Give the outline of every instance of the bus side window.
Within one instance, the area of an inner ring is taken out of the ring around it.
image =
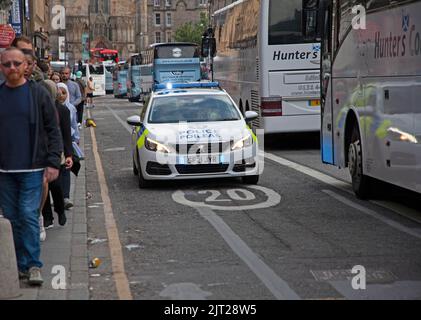
[[[385,8],[390,5],[391,0],[372,0],[367,2],[367,10],[373,10]]]
[[[352,20],[354,16],[352,12],[353,7],[358,4],[358,0],[339,0],[336,5],[337,5],[336,13],[337,13],[336,17],[337,21],[335,35],[336,33],[335,42],[335,49],[339,48],[346,36],[349,30],[352,26]]]

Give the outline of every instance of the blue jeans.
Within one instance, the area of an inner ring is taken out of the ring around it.
[[[40,258],[40,234],[39,217],[40,213],[39,209],[41,201],[42,193],[43,171],[38,172],[20,173],[0,173],[0,206],[2,207],[4,216],[11,222],[15,247],[18,266],[19,271],[25,272],[32,267],[43,267]]]

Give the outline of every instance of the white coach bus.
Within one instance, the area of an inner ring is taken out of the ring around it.
[[[266,133],[320,131],[320,44],[317,40],[317,28],[318,0],[240,0],[222,8],[217,7],[219,1],[214,1],[212,20],[217,52],[214,62],[214,79],[219,82],[237,102],[242,112],[253,110],[259,114],[259,118],[253,122],[253,127],[264,129]]]
[[[322,25],[322,128],[321,133],[323,162],[341,167],[348,167],[352,177],[353,189],[358,197],[365,198],[370,197],[370,184],[374,178],[417,192],[421,192],[421,1],[399,0],[370,0],[366,1],[338,0],[320,0],[321,10],[319,20]],[[354,19],[356,15],[365,12],[361,19]],[[361,5],[360,10],[355,10],[357,5]]]

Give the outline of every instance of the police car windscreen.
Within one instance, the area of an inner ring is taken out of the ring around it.
[[[167,123],[190,122],[203,122],[226,121],[233,121],[240,120],[241,118],[239,113],[229,98],[225,96],[188,95],[190,96],[159,97],[154,99],[153,103],[150,109],[148,123]]]

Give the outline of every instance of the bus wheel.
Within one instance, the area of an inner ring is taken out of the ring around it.
[[[358,129],[354,128],[350,145],[349,144],[348,159],[348,165],[352,180],[352,185],[354,192],[358,198],[363,199],[369,198],[370,194],[370,178],[363,174],[363,161],[360,135]]]

